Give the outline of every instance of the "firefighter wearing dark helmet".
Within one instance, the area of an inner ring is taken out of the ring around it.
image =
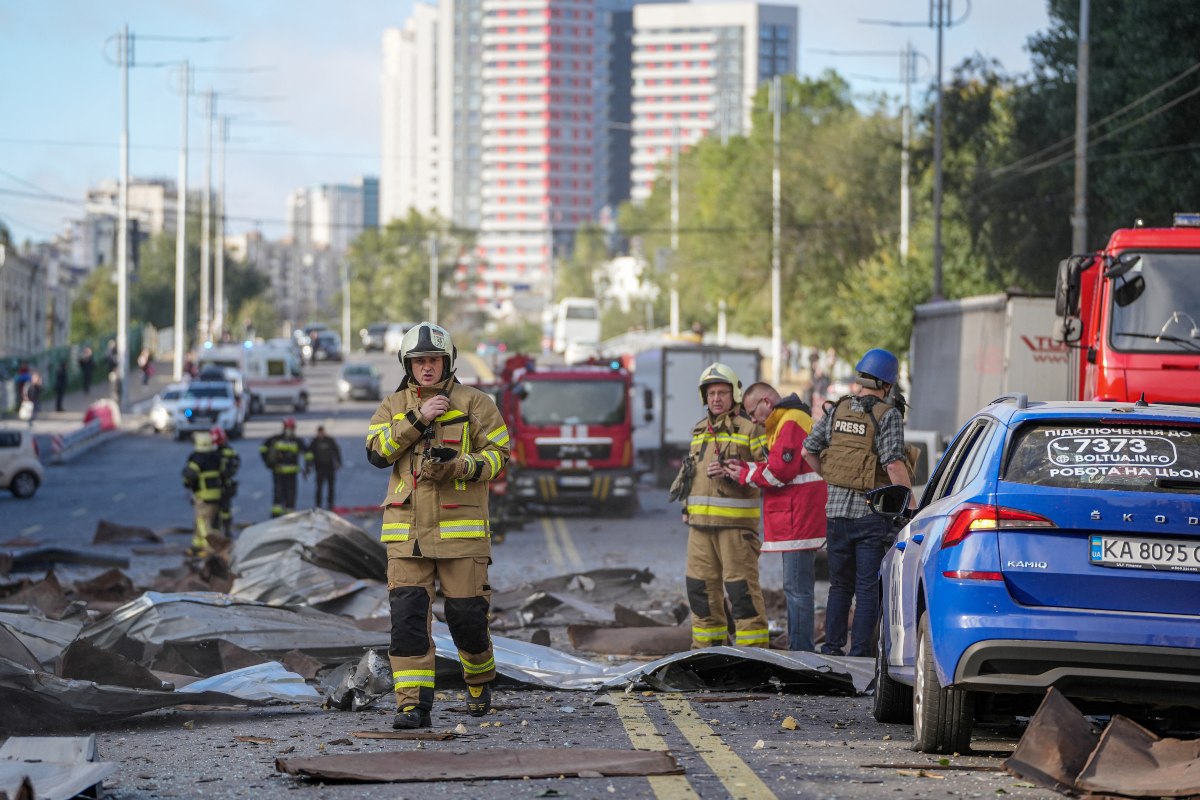
[[[288,417],[283,420],[281,432],[265,440],[260,447],[260,454],[264,463],[272,474],[273,496],[271,510],[272,518],[294,511],[296,506],[297,482],[299,473],[305,460],[311,461],[312,455],[308,453],[303,441],[295,436],[296,423],[294,418]]]
[[[392,470],[383,507],[382,539],[387,546],[391,628],[389,653],[398,708],[393,728],[429,727],[435,682],[435,648],[430,631],[435,578],[445,599],[445,614],[468,688],[467,709],[474,716],[483,716],[491,707],[490,685],[496,674],[488,625],[491,591],[488,576],[490,541],[487,483],[503,469],[509,456],[509,434],[495,403],[484,393],[458,382],[454,374],[456,352],[448,332],[434,324],[424,321],[404,334],[398,355],[406,374],[399,387],[382,401],[371,420],[365,443],[370,464]]]
[[[842,655],[850,633],[848,656],[868,656],[875,652],[874,630],[879,614],[877,579],[881,561],[892,540],[892,523],[871,510],[864,495],[871,490],[893,484],[912,486],[905,460],[902,413],[887,400],[898,377],[899,365],[896,356],[885,349],[870,349],[855,366],[858,394],[842,397],[834,403],[826,403],[826,411],[805,441],[805,460],[824,477],[828,485],[827,516],[827,542],[830,582],[822,653]],[[854,606],[853,631],[847,631],[852,599]]]
[[[763,428],[748,418],[741,405],[742,385],[735,372],[726,364],[714,363],[702,371],[698,384],[701,402],[706,408],[706,416],[694,426],[687,461],[695,471],[682,513],[689,527],[686,572],[686,590],[692,614],[692,649],[725,644],[729,634],[724,602],[727,594],[735,628],[733,645],[767,648],[769,641],[768,627],[759,579],[761,501],[758,488],[739,484],[727,476],[722,465],[731,459],[746,461],[764,460],[766,439]]]

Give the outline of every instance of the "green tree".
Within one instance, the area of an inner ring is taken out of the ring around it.
[[[555,276],[555,299],[560,300],[566,297],[596,297],[594,273],[608,257],[604,231],[598,224],[590,223],[582,226],[575,232],[573,252],[570,257],[557,265]]]
[[[406,218],[393,220],[384,228],[367,230],[354,241],[347,256],[350,270],[351,328],[356,331],[375,321],[417,321],[427,317],[430,282],[430,237],[435,235],[438,245],[438,283],[444,289],[456,264],[471,248],[471,237],[435,217],[425,217],[414,210]],[[457,320],[452,299],[443,293],[439,299],[439,317],[445,320]]]

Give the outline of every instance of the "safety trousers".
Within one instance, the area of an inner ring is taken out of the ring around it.
[[[690,527],[689,532],[686,571],[686,590],[692,614],[692,650],[728,643],[728,624],[724,600],[727,593],[734,620],[735,632],[733,644],[742,646],[765,647],[769,645],[768,627],[759,579],[759,558],[761,543],[756,532],[740,529],[715,529]]]
[[[194,532],[192,542],[192,549],[198,552],[206,553],[211,549],[208,538],[209,533],[219,533],[218,521],[220,506],[219,502],[208,501],[193,497],[194,511]]]
[[[273,472],[273,496],[271,512],[271,517],[277,517],[295,510],[297,489],[297,473],[287,473]]]
[[[391,617],[391,632],[389,654],[398,708],[417,706],[428,710],[432,707],[435,683],[435,648],[431,632],[434,579],[439,582],[444,599],[445,618],[458,653],[465,683],[475,685],[491,682],[495,677],[495,665],[489,627],[491,589],[488,579],[489,557],[473,557],[434,559],[415,557],[411,558],[389,558],[387,570]]]

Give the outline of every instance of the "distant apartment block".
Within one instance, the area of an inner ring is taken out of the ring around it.
[[[267,241],[258,232],[226,237],[226,246],[234,257],[244,261],[269,279],[273,303],[281,319],[296,327],[322,314],[331,307],[335,296],[341,289],[341,255],[330,248],[307,247],[288,242]]]
[[[350,184],[326,185],[296,190],[287,199],[287,221],[290,238],[296,246],[306,249],[329,249],[339,253],[345,252],[349,246],[365,229],[378,226],[379,179],[363,177]]]
[[[89,269],[105,264],[115,264],[117,221],[119,217],[119,181],[105,180],[87,190],[84,218],[71,222],[72,261]],[[131,235],[143,240],[147,237],[176,231],[178,190],[174,181],[162,179],[134,179],[129,182],[128,207]],[[198,211],[203,196],[202,192],[189,192],[189,209]]]
[[[670,161],[674,147],[685,148],[710,134],[725,137],[749,133],[753,98],[761,84],[776,75],[796,72],[799,13],[796,7],[743,3],[635,5],[632,63],[633,95],[632,198],[639,202],[649,196],[660,165]]]

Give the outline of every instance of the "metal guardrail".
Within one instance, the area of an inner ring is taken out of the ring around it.
[[[51,463],[59,464],[63,463],[80,451],[93,443],[103,432],[101,421],[96,418],[77,429],[64,434],[54,435],[51,439]]]

